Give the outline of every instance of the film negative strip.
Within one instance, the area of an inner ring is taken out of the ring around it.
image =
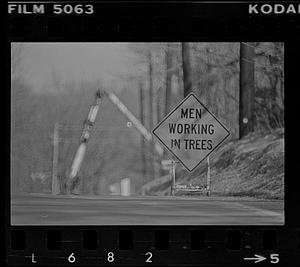
[[[300,4],[292,1],[238,2],[232,1],[21,1],[7,1],[7,24],[5,98],[6,139],[5,144],[5,179],[4,193],[6,266],[294,266],[300,266],[300,229],[297,161],[298,141],[295,96],[298,86],[300,34]]]

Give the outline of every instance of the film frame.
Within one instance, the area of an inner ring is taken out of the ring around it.
[[[261,265],[296,266],[300,261],[300,224],[298,208],[299,196],[296,191],[297,186],[296,179],[292,179],[295,175],[296,157],[292,157],[292,147],[296,148],[295,143],[291,144],[296,137],[292,127],[295,127],[288,117],[291,112],[292,104],[286,105],[286,101],[293,101],[292,92],[287,89],[296,87],[297,64],[299,59],[299,38],[296,37],[300,30],[299,16],[286,14],[258,14],[248,15],[249,3],[220,3],[144,2],[140,3],[120,2],[93,2],[96,12],[91,16],[55,16],[48,14],[41,16],[8,15],[7,64],[10,64],[10,42],[159,42],[206,42],[275,41],[284,42],[285,46],[284,62],[285,94],[285,198],[285,224],[280,226],[206,226],[200,225],[174,226],[170,225],[140,226],[14,226],[10,225],[10,183],[6,182],[4,190],[6,218],[5,222],[6,232],[6,265],[11,266],[31,265],[50,266],[66,265],[93,266],[99,265],[132,266],[150,265],[157,266],[169,265],[174,266],[185,265],[220,266],[234,266],[255,265],[254,261],[247,261],[243,259],[257,254],[267,258]],[[7,126],[5,148],[5,154],[9,153],[10,130]],[[10,107],[5,106],[6,124],[10,124]],[[10,159],[6,157],[6,177],[10,176]],[[10,73],[6,73],[6,88],[10,86]],[[10,90],[5,90],[5,98],[10,99]],[[285,7],[292,3],[281,3]]]

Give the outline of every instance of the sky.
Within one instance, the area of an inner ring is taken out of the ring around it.
[[[33,90],[38,92],[51,90],[53,75],[61,78],[63,82],[70,81],[76,82],[85,81],[96,82],[100,80],[105,84],[114,79],[116,74],[130,72],[137,66],[134,63],[136,59],[133,54],[129,51],[127,43],[23,43],[22,59],[23,75],[26,82]]]

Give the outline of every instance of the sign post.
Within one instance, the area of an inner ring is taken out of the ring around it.
[[[221,123],[219,119],[208,110],[192,92],[180,102],[176,108],[172,111],[156,126],[152,132],[160,141],[178,160],[189,172],[194,171],[202,161],[209,157],[213,151],[219,147],[230,134],[226,127]],[[207,174],[207,184],[210,196],[210,169]],[[208,168],[210,168],[209,163],[208,159]]]
[[[211,194],[210,187],[211,180],[210,177],[211,179],[210,174],[210,160],[208,155],[207,160],[207,195],[209,198]]]
[[[171,169],[172,185],[172,196],[176,195],[175,194],[176,177],[176,163],[173,159],[172,162]]]

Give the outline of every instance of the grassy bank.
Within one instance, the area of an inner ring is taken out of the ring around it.
[[[240,140],[228,142],[212,155],[210,159],[211,171],[211,189],[213,195],[239,197],[247,197],[263,199],[284,199],[284,133],[283,129],[279,129],[271,133],[253,133]],[[207,167],[205,161],[192,173],[188,172],[179,165],[177,172],[177,183],[184,184],[202,185],[206,183]],[[142,188],[144,194],[169,195],[171,182],[168,175],[166,175],[147,184]]]

